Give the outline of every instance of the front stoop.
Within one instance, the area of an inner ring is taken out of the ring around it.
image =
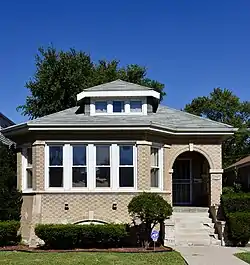
[[[214,225],[209,217],[209,209],[201,207],[173,207],[173,214],[170,219],[165,221],[165,246],[199,246],[220,245],[221,243],[214,231]]]

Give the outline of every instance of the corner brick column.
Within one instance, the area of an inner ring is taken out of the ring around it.
[[[151,157],[150,159],[151,153],[151,147],[152,143],[147,141],[137,141],[136,146],[137,144],[137,186],[138,190],[141,190],[146,191],[150,190],[151,170]]]
[[[45,162],[44,164],[45,154],[45,142],[43,141],[38,141],[38,140],[34,142],[32,146],[32,158],[33,178],[33,189],[36,190],[44,190],[44,180],[45,176],[44,172],[45,172],[44,168]]]
[[[210,169],[210,205],[212,206],[216,206],[216,209],[220,204],[220,197],[222,193],[222,177],[223,169]]]
[[[171,167],[170,169],[170,152],[171,146],[169,145],[164,145],[163,160],[163,188],[166,193],[167,191],[168,196],[167,197],[168,204],[169,202],[172,206],[172,175],[173,171]]]
[[[21,191],[22,189],[22,169],[23,171],[22,166],[22,148],[18,148],[17,151],[17,189]]]

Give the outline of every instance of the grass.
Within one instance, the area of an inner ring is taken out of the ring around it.
[[[178,252],[153,253],[35,253],[13,252],[8,252],[2,251],[0,254],[0,265],[40,265],[44,264],[49,265],[81,265],[123,265],[127,264],[132,265],[183,265],[186,264]]]
[[[244,253],[239,253],[235,254],[235,256],[248,263],[249,265],[250,263],[250,252],[242,252]]]

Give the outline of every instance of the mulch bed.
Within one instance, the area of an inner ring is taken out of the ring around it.
[[[18,251],[22,252],[39,253],[47,253],[51,252],[54,253],[75,252],[106,252],[127,253],[141,253],[162,252],[167,252],[172,251],[172,248],[168,247],[155,247],[155,249],[151,247],[147,249],[143,248],[135,248],[137,247],[131,248],[118,248],[98,249],[93,249],[95,248],[89,249],[76,249],[68,250],[52,249],[32,248],[29,247],[24,245],[19,245],[15,246],[12,246],[0,247],[0,251]]]

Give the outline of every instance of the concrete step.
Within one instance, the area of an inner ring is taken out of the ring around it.
[[[182,228],[193,229],[197,230],[195,229],[205,229],[214,228],[214,224],[212,223],[196,222],[177,222],[176,221],[175,226],[177,229]]]
[[[210,228],[199,228],[195,229],[185,228],[177,228],[176,231],[177,236],[179,234],[184,234],[192,236],[193,235],[203,235],[207,236],[214,233],[214,230]]]
[[[173,212],[191,213],[200,212],[200,213],[205,212],[205,213],[209,212],[209,208],[207,207],[190,207],[186,206],[188,207],[184,206],[185,207],[179,206],[174,206],[173,208]]]
[[[173,212],[172,216],[178,216],[189,217],[196,216],[205,217],[209,217],[209,213],[205,212],[196,212],[192,213],[188,212],[189,213],[177,212]]]
[[[210,239],[195,240],[189,241],[191,240],[185,240],[179,239],[181,240],[176,239],[175,241],[175,245],[178,246],[207,246],[211,245],[211,243]]]
[[[197,223],[198,224],[200,223],[205,224],[203,223],[211,224],[212,222],[212,220],[210,218],[206,217],[198,217],[186,218],[173,216],[172,218],[171,216],[171,220],[177,224],[177,223],[188,224],[193,223],[193,224]]]

